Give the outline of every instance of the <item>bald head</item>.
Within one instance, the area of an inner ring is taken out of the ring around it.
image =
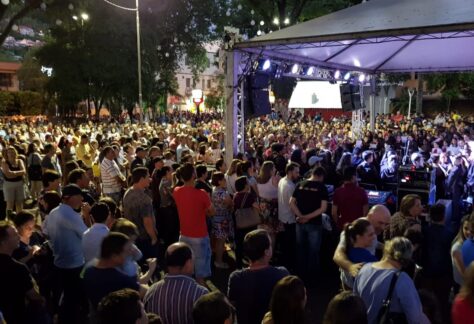
[[[165,258],[165,262],[169,272],[178,272],[187,271],[186,266],[192,259],[192,254],[193,256],[192,250],[189,245],[183,242],[178,242],[169,246],[166,251]]]
[[[370,209],[368,213],[367,218],[374,228],[376,235],[380,235],[390,223],[391,214],[387,207],[383,205],[375,205]]]

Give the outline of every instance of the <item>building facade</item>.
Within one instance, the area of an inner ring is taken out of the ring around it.
[[[20,86],[18,77],[17,73],[21,66],[21,63],[5,62],[0,62],[0,91],[9,91],[16,92],[20,90]]]
[[[216,44],[207,44],[203,46],[206,49],[208,61],[207,68],[199,76],[198,80],[194,80],[191,69],[187,63],[188,61],[186,55],[179,63],[179,67],[176,72],[176,76],[178,85],[178,94],[182,97],[178,99],[179,98],[170,97],[168,103],[171,104],[180,109],[193,110],[194,106],[192,102],[192,90],[197,89],[203,90],[204,96],[216,91],[219,84],[219,70],[216,64],[216,56],[219,50],[219,46]]]

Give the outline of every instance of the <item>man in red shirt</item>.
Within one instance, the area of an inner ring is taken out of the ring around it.
[[[343,230],[344,225],[366,215],[368,211],[368,196],[364,189],[357,186],[356,167],[348,167],[344,169],[343,174],[344,183],[340,188],[336,189],[333,197],[332,214],[333,219],[337,226],[340,232]]]
[[[196,189],[195,184],[196,174],[194,165],[187,163],[178,169],[178,174],[185,185],[175,188],[173,195],[178,211],[180,224],[180,241],[189,244],[192,248],[195,259],[195,275],[197,283],[204,284],[204,278],[211,276],[211,252],[210,243],[206,221],[206,216],[213,216],[215,212],[209,196],[204,190]]]

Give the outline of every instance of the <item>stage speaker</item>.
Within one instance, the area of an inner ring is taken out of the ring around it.
[[[360,95],[360,87],[356,85],[348,84],[343,84],[340,86],[341,102],[343,111],[351,111],[361,109],[362,107]]]
[[[271,105],[269,99],[269,91],[268,89],[270,80],[270,76],[266,74],[252,74],[247,77],[246,86],[244,92],[245,119],[266,115],[271,113]]]

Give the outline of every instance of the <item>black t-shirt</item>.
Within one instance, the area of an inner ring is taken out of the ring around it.
[[[130,169],[132,171],[137,168],[140,167],[145,167],[146,165],[146,161],[141,159],[137,157],[132,161]]]
[[[197,180],[195,183],[195,188],[198,189],[204,190],[210,195],[212,195],[212,189],[208,183],[200,180]]]
[[[265,314],[268,310],[273,289],[277,282],[284,277],[290,274],[284,267],[273,267],[269,267],[258,270],[243,269],[234,271],[229,278],[228,295],[231,302],[235,305],[237,312],[237,317],[238,323],[253,324],[260,324]]]
[[[33,280],[30,273],[25,265],[15,260],[11,257],[5,254],[0,254],[0,308],[7,323],[11,324],[21,324],[25,323],[25,294],[34,287]]]
[[[328,192],[326,187],[323,183],[318,181],[305,180],[297,184],[293,196],[296,200],[296,204],[301,213],[304,215],[311,213],[320,208],[323,200],[328,201]],[[322,225],[322,221],[321,216],[317,216],[309,221],[308,224]]]
[[[114,268],[110,268],[104,269],[91,266],[85,270],[83,278],[87,296],[95,309],[103,297],[107,296],[109,293],[126,288],[130,288],[139,291],[139,285],[135,278],[126,275]]]

